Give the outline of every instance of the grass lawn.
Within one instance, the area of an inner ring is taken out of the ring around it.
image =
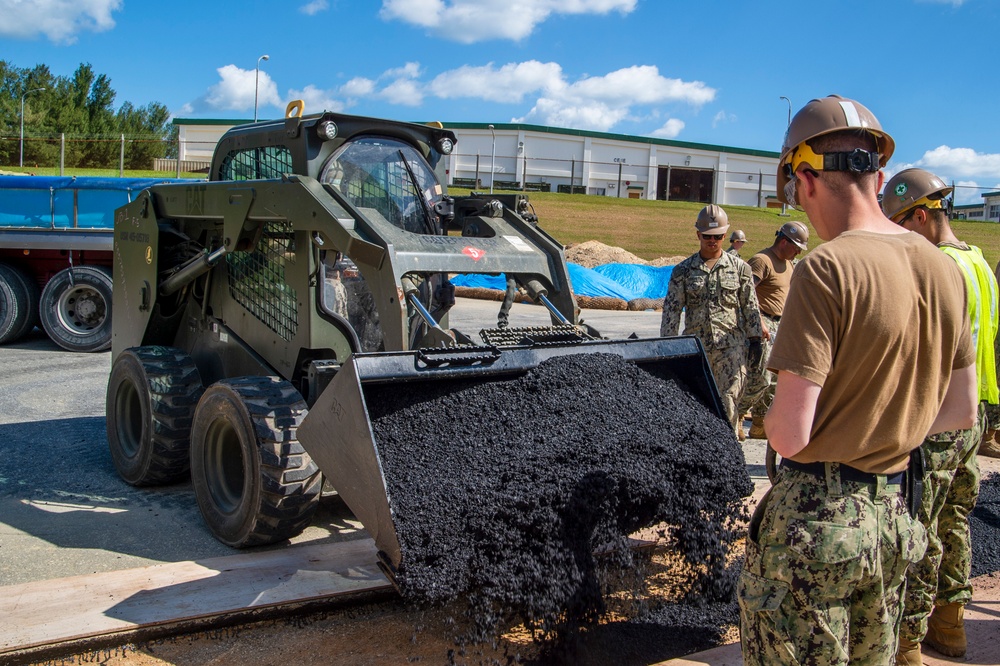
[[[539,225],[563,244],[594,240],[610,245],[621,247],[645,259],[653,259],[663,256],[691,255],[698,247],[694,222],[703,204],[684,202],[671,202],[553,193],[529,193],[529,200],[539,218]],[[802,221],[810,230],[810,249],[822,243],[802,212],[789,209],[787,217],[780,217],[780,210],[740,206],[723,206],[728,215],[732,231],[740,228],[746,233],[748,240],[741,253],[745,259],[773,242],[775,231],[788,220]],[[989,265],[994,268],[1000,259],[1000,224],[974,221],[953,221],[952,226],[957,236],[964,241],[981,248]],[[457,195],[468,191],[452,189]]]
[[[528,195],[541,227],[565,245],[592,240],[623,248],[645,259],[691,255],[698,247],[693,224],[702,204],[686,202],[673,202],[568,194],[533,192]],[[726,205],[725,209],[729,217],[731,230],[742,229],[749,239],[741,254],[746,258],[772,243],[775,231],[788,220],[800,220],[810,228],[810,249],[823,242],[816,235],[803,212],[788,209],[788,217],[780,217],[780,210]],[[990,266],[995,266],[1000,259],[1000,224],[970,221],[954,221],[952,225],[957,237],[981,248]],[[118,169],[65,170],[67,175],[116,177]],[[176,172],[126,171],[127,177],[176,178]],[[58,168],[33,168],[3,167],[8,172],[31,172],[37,175],[58,175]],[[182,172],[181,177],[204,179],[205,174]],[[468,194],[469,190],[450,188],[455,195]]]

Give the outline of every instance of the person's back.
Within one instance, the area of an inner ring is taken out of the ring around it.
[[[917,447],[933,421],[942,400],[962,329],[954,319],[963,312],[951,302],[965,303],[964,282],[954,263],[915,234],[889,235],[850,230],[812,251],[795,269],[791,282],[808,281],[813,290],[791,289],[785,308],[810,310],[814,316],[782,319],[782,335],[771,356],[771,365],[778,365],[822,385],[808,445],[792,458],[801,462],[826,461],[845,462],[863,471],[881,473],[902,472],[910,450]],[[809,368],[795,359],[810,358]],[[828,374],[816,371],[829,366]],[[815,345],[817,338],[829,344]]]
[[[965,310],[964,283],[956,267],[921,238],[894,225],[882,214],[876,194],[895,144],[868,109],[853,100],[833,96],[809,102],[789,123],[777,172],[779,201],[802,209],[824,244],[796,266],[768,368],[778,373],[774,401],[764,421],[770,444],[783,459],[771,491],[759,503],[750,522],[744,564],[738,585],[744,663],[748,666],[804,663],[884,666],[895,661],[904,579],[908,566],[922,557],[926,546],[925,530],[910,513],[902,495],[903,468],[924,435],[974,423],[974,357]]]
[[[936,175],[920,168],[910,168],[897,173],[886,185],[881,204],[886,216],[901,227],[915,232],[924,238],[928,247],[935,247],[958,267],[963,278],[967,296],[967,316],[976,353],[977,398],[980,404],[978,418],[973,427],[929,435],[920,446],[923,463],[923,493],[917,516],[927,530],[928,546],[923,560],[908,572],[897,665],[911,666],[922,663],[921,642],[948,656],[963,656],[966,650],[963,616],[964,605],[971,599],[971,534],[967,518],[977,502],[980,475],[977,457],[989,406],[996,408],[999,398],[994,350],[998,321],[998,283],[979,249],[962,242],[951,228],[948,212],[952,188]]]

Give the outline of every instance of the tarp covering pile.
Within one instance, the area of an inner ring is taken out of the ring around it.
[[[568,266],[571,284],[576,296],[595,297],[606,297],[628,301],[639,299],[654,299],[660,301],[664,300],[673,266],[657,267],[634,264],[607,264],[591,269],[569,262]],[[463,274],[452,278],[452,283],[457,287],[463,287],[498,290],[502,291],[506,289],[506,279],[503,274],[496,276],[476,274]]]
[[[113,227],[115,209],[128,203],[145,188],[163,182],[198,182],[192,180],[180,181],[168,178],[59,177],[33,176],[0,176],[0,227],[109,229]]]

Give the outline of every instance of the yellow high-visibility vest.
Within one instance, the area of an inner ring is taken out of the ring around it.
[[[1000,403],[1000,389],[997,384],[997,377],[994,350],[994,340],[998,330],[998,284],[995,276],[983,256],[981,249],[971,245],[969,250],[961,250],[951,246],[939,246],[941,250],[954,259],[961,269],[965,278],[968,296],[968,304],[973,342],[976,348],[976,368],[979,385],[979,400],[994,404]]]

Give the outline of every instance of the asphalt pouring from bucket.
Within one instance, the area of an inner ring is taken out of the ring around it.
[[[396,579],[404,598],[427,604],[463,603],[470,626],[465,639],[491,641],[503,627],[518,621],[543,635],[553,636],[594,622],[604,610],[606,570],[635,570],[637,559],[628,546],[628,534],[660,524],[672,547],[701,572],[698,591],[712,601],[732,598],[732,576],[725,573],[727,551],[739,535],[738,523],[746,518],[743,500],[753,489],[741,450],[728,423],[711,412],[674,377],[656,376],[615,354],[592,353],[555,357],[520,376],[493,381],[470,381],[389,386],[368,398],[368,409],[383,464],[386,488],[402,552]]]

